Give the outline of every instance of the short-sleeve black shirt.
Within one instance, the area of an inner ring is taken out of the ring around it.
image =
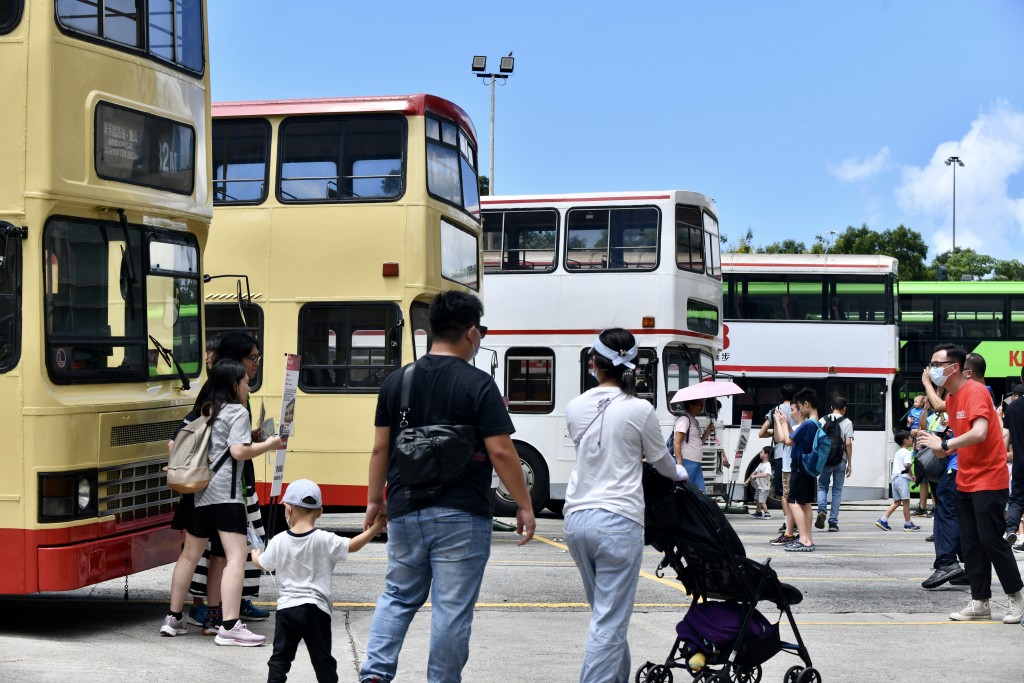
[[[449,507],[464,510],[478,516],[491,517],[489,496],[492,470],[490,461],[483,447],[483,438],[514,432],[514,426],[495,383],[488,374],[457,357],[428,354],[418,360],[411,388],[409,426],[444,425],[473,425],[477,430],[478,452],[463,483],[445,487],[439,497],[428,501],[412,500],[408,498],[409,489],[401,480],[394,454],[395,439],[400,429],[398,425],[401,399],[401,381],[403,372],[393,372],[382,385],[376,409],[375,426],[390,428],[387,486],[387,515],[393,519],[418,509],[433,506]]]

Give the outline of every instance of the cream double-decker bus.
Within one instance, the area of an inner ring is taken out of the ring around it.
[[[200,258],[212,212],[208,181],[209,80],[206,58],[205,3],[198,0],[124,0],[120,2],[0,0],[0,87],[7,103],[0,110],[0,373],[0,431],[5,437],[4,473],[0,480],[0,594],[72,589],[172,562],[180,550],[180,533],[169,530],[174,498],[165,483],[166,444],[194,399],[202,358]]]
[[[598,332],[610,327],[628,328],[637,338],[637,394],[654,405],[666,436],[671,432],[678,406],[669,404],[677,390],[715,376],[714,356],[722,349],[720,243],[717,210],[710,198],[696,192],[667,191],[485,197],[482,201],[485,278],[485,319],[490,331],[483,345],[495,354],[495,380],[506,399],[516,428],[513,437],[536,511],[545,506],[560,512],[577,452],[564,423],[566,403],[597,383],[589,373],[588,353]],[[722,481],[722,449],[709,438],[704,450],[702,467],[708,488],[715,491]],[[514,514],[515,504],[498,483],[493,506],[500,515]]]
[[[727,444],[737,444],[742,411],[752,411],[755,431],[762,425],[768,413],[781,402],[780,388],[785,384],[814,389],[818,395],[820,416],[830,412],[829,401],[837,395],[847,399],[847,415],[854,428],[852,476],[845,481],[843,499],[878,499],[886,494],[892,457],[897,447],[891,439],[903,409],[894,385],[898,372],[898,342],[899,301],[898,261],[888,256],[824,254],[728,254],[723,255],[723,296],[727,337],[716,367],[733,375],[746,394],[723,399]],[[751,472],[761,447],[769,442],[755,438],[748,440],[742,471]]]
[[[479,292],[479,208],[475,128],[467,114],[455,104],[430,94],[402,96],[221,103],[213,105],[213,186],[215,213],[204,271],[211,276],[205,307],[207,335],[237,329],[252,333],[261,344],[264,359],[251,401],[256,414],[262,401],[269,416],[278,417],[287,352],[302,355],[293,436],[289,440],[284,482],[307,477],[320,483],[326,506],[365,506],[368,465],[378,390],[386,376],[428,350],[428,302],[443,288]],[[274,472],[271,455],[255,460],[260,497],[266,502]]]

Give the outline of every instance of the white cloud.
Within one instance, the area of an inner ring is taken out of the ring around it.
[[[949,156],[959,156],[966,165],[956,168],[956,244],[999,258],[1022,258],[1021,237],[1024,233],[1024,196],[1010,196],[1010,180],[1024,170],[1024,112],[1016,110],[1003,100],[978,115],[961,140],[940,143],[924,167],[904,166],[901,181],[895,192],[898,203],[904,214],[902,222],[925,235],[935,253],[950,250],[953,240],[953,168],[944,163]]]
[[[885,169],[890,156],[890,149],[885,145],[873,158],[862,159],[858,157],[851,157],[836,164],[828,163],[828,171],[845,182],[856,182],[864,180],[879,173]]]

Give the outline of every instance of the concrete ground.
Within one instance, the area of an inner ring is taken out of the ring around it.
[[[919,583],[930,574],[934,550],[925,540],[932,520],[919,518],[922,532],[882,532],[872,525],[885,503],[868,501],[843,506],[839,533],[816,532],[816,552],[797,555],[766,543],[777,534],[779,519],[756,520],[744,515],[729,515],[751,558],[770,561],[783,580],[802,590],[805,600],[794,608],[795,620],[824,682],[903,681],[1021,681],[1022,626],[998,621],[954,622],[947,617],[970,599],[967,589],[947,586],[925,592]],[[129,577],[127,602],[124,579],[68,593],[1,599],[0,608],[0,681],[97,681],[264,680],[271,648],[220,648],[192,626],[188,635],[172,639],[156,635],[168,598],[170,566]],[[490,561],[476,610],[470,658],[462,679],[506,683],[577,680],[589,618],[578,573],[563,544],[561,518],[541,518],[536,541],[518,548],[514,534],[495,532]],[[375,542],[335,569],[334,651],[341,681],[354,681],[364,650],[375,599],[384,584],[385,544]],[[634,669],[647,661],[664,661],[674,641],[674,628],[690,602],[677,580],[655,574],[660,555],[647,547],[629,636]],[[413,623],[399,663],[399,681],[425,681],[430,613],[428,605]],[[781,653],[763,665],[763,681],[780,681],[797,659]],[[328,515],[320,525],[343,532],[356,531],[362,515]],[[301,649],[290,679],[297,681],[315,680],[307,655]],[[278,589],[272,577],[265,577],[259,603],[273,609]],[[1002,617],[1007,601],[994,580],[993,616]],[[249,627],[273,639],[274,618]],[[773,621],[780,615],[764,602],[761,610]],[[685,670],[675,669],[675,681],[689,680]],[[793,638],[783,617],[783,639]]]

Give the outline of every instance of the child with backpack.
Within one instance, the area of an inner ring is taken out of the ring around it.
[[[192,518],[186,522],[184,547],[173,571],[169,611],[160,629],[161,635],[173,637],[187,633],[182,616],[185,597],[193,574],[209,537],[217,535],[225,551],[226,563],[221,582],[221,596],[223,607],[223,622],[214,638],[217,645],[257,646],[265,643],[265,637],[249,632],[239,618],[244,569],[247,552],[246,532],[248,526],[240,477],[242,468],[238,464],[282,447],[281,439],[276,436],[259,443],[252,443],[249,414],[245,406],[249,394],[248,374],[244,365],[234,361],[223,360],[216,363],[209,371],[209,404],[203,408],[209,413],[211,428],[206,457],[212,472],[207,485],[196,493]]]
[[[268,664],[269,670],[268,683],[284,682],[294,660],[299,642],[304,640],[318,681],[338,681],[337,664],[331,653],[331,605],[332,577],[335,564],[346,559],[349,553],[357,552],[382,531],[386,523],[384,512],[379,510],[370,527],[351,539],[315,528],[315,523],[322,513],[322,498],[320,488],[312,480],[300,479],[288,484],[283,500],[289,530],[272,538],[263,553],[253,550],[253,560],[258,568],[275,572],[280,588],[275,626],[274,649]]]
[[[892,467],[891,484],[893,501],[884,514],[875,522],[875,526],[885,531],[891,531],[888,519],[902,503],[905,522],[904,531],[919,531],[921,527],[911,522],[910,505],[910,493],[909,486],[913,477],[911,470],[914,458],[913,446],[914,440],[909,431],[903,430],[896,433],[894,439],[896,443],[900,448],[895,454]]]
[[[759,453],[760,463],[744,483],[746,487],[753,480],[755,489],[756,512],[751,515],[759,519],[771,519],[771,514],[767,507],[767,500],[773,472],[772,468],[773,446],[765,446]]]

